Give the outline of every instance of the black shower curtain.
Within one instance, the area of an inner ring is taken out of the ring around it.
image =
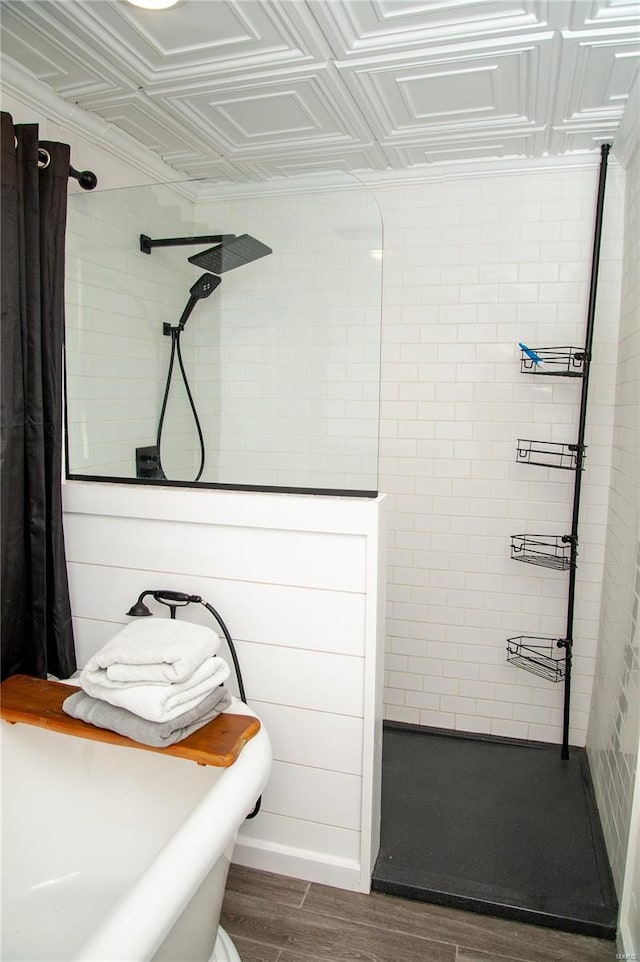
[[[1,559],[1,678],[20,672],[44,678],[48,673],[67,678],[76,668],[63,536],[61,492],[64,312],[64,260],[69,163],[69,145],[38,141],[38,125],[15,125],[5,112],[1,113],[1,489],[0,543]],[[47,150],[51,162],[43,170],[38,167],[38,146]]]

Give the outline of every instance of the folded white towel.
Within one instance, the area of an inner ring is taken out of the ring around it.
[[[105,669],[109,679],[115,682],[172,684],[187,681],[196,669],[208,658],[217,654],[220,644],[219,636],[210,628],[177,620],[152,617],[136,619],[122,629],[93,656],[88,661],[86,667],[89,672]]]
[[[230,669],[226,662],[218,656],[211,656],[204,661],[186,681],[167,685],[155,684],[138,684],[126,682],[115,682],[107,678],[105,669],[91,670],[86,665],[78,680],[82,689],[91,696],[127,710],[150,721],[161,722],[168,721],[193,708],[208,694],[229,677]]]

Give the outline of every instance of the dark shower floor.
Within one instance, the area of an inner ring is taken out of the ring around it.
[[[383,738],[382,838],[371,887],[378,891],[608,939],[615,939],[617,903],[592,789],[586,751],[572,748],[570,760],[562,761],[559,748],[535,743],[459,736],[430,729],[386,723]]]

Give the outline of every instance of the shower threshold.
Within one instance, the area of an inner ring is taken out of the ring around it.
[[[387,721],[384,726],[381,844],[372,879],[372,890],[605,939],[615,939],[618,906],[593,791],[586,751],[573,747],[568,760],[561,760],[559,747],[539,743],[456,733]]]

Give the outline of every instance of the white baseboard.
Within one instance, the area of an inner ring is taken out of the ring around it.
[[[361,880],[360,864],[352,860],[332,858],[323,859],[318,853],[271,844],[260,844],[239,840],[236,844],[232,859],[232,863],[248,867],[357,892],[370,892],[370,879]]]

